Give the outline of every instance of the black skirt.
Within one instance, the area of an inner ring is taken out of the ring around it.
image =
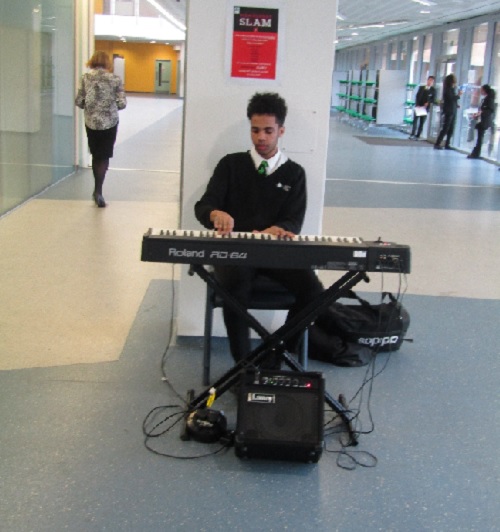
[[[92,156],[97,159],[107,159],[113,157],[113,151],[117,133],[117,125],[109,129],[103,130],[97,130],[91,129],[86,126],[86,129],[89,149]]]

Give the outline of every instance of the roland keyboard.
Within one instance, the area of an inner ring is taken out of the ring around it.
[[[366,241],[358,237],[316,236],[298,235],[292,238],[281,238],[260,233],[232,233],[226,236],[220,236],[214,231],[205,230],[201,231],[158,229],[150,229],[143,235],[141,260],[147,262],[156,262],[213,265],[235,265],[267,268],[320,269],[354,271],[410,273],[411,252],[409,246],[382,241]]]

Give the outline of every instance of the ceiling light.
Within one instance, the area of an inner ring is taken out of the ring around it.
[[[167,11],[155,0],[146,0],[154,7],[170,22],[178,28],[182,30],[182,31],[186,31],[186,26],[179,21],[174,17]]]
[[[428,10],[421,10],[420,13],[423,14],[429,14],[432,12]]]
[[[341,20],[342,21],[346,20],[346,17],[343,15],[339,13],[338,12],[336,16],[337,20]]]
[[[411,0],[414,2],[428,7],[437,5],[436,2],[429,0]]]
[[[378,28],[384,28],[386,24],[382,23],[371,23],[373,24],[357,25],[350,25],[342,27],[337,27],[337,31],[353,31],[361,29]]]

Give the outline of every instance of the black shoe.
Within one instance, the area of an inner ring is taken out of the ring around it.
[[[452,150],[453,148],[450,146],[445,146],[444,149],[448,150]]]
[[[106,203],[102,195],[94,192],[92,196],[93,196],[94,201],[97,206],[97,207],[102,208],[106,207]]]
[[[412,140],[416,137],[414,135],[410,135],[408,138],[410,140]]]
[[[438,145],[434,145],[434,149],[438,150],[442,150],[444,149],[443,147]]]
[[[472,154],[467,155],[467,158],[470,159],[478,159],[481,157],[477,155],[470,153]]]

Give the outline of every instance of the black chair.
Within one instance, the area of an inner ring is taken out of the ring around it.
[[[253,283],[248,310],[289,310],[295,301],[295,296],[277,282],[265,276],[258,276]],[[211,341],[214,309],[222,306],[223,301],[221,296],[217,294],[211,286],[207,284],[206,304],[204,334],[203,369],[203,385],[210,385],[211,349]],[[299,363],[307,370],[308,336],[308,332],[305,328],[301,342],[299,356]]]

